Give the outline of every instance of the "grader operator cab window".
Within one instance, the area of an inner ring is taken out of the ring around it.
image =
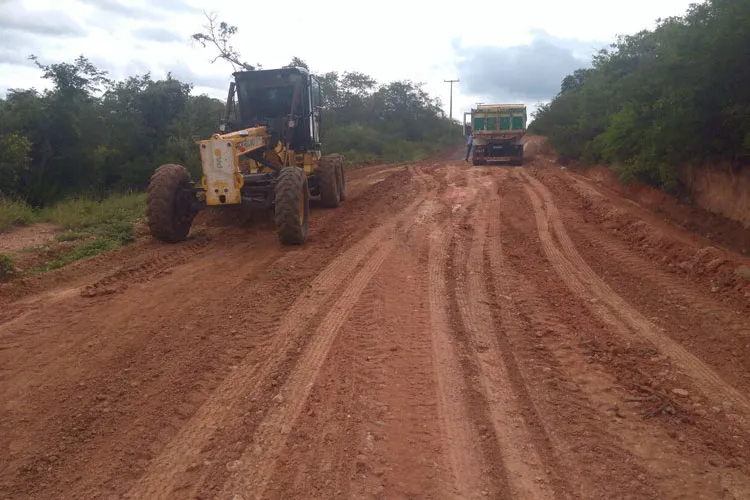
[[[249,120],[259,120],[265,118],[271,118],[284,117],[289,114],[294,91],[293,87],[283,87],[247,89],[240,85],[240,99],[246,101],[250,113]],[[243,92],[245,95],[243,99]]]
[[[241,72],[235,73],[235,77],[240,114],[240,127],[245,128],[257,126],[267,126],[274,142],[285,136],[294,150],[313,149],[319,141],[319,113],[312,101],[316,99],[313,80],[307,72],[296,68],[284,68],[277,70],[265,70]]]

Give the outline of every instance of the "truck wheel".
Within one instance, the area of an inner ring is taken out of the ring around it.
[[[338,170],[338,155],[328,155],[321,158],[317,169],[320,197],[322,206],[329,208],[337,208],[341,201]]]
[[[149,226],[152,236],[164,242],[175,243],[185,240],[197,212],[191,207],[192,195],[191,189],[192,185],[190,175],[185,167],[175,164],[165,164],[157,168],[151,178],[147,191],[147,216]]]
[[[299,245],[304,244],[307,238],[309,218],[309,195],[307,178],[302,168],[294,167],[285,167],[280,171],[275,188],[275,221],[278,238],[282,245]]]

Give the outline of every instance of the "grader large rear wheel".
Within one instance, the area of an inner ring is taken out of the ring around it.
[[[320,201],[322,206],[329,208],[336,208],[340,206],[341,200],[339,165],[338,155],[328,155],[321,158],[317,168],[319,191],[320,189]]]
[[[185,240],[188,234],[196,213],[191,205],[191,190],[192,184],[190,176],[186,168],[176,164],[165,164],[157,168],[151,178],[147,193],[147,213],[148,223],[152,236],[164,242],[175,243]]]
[[[309,219],[309,195],[307,178],[302,168],[294,167],[284,167],[279,174],[275,189],[275,221],[278,238],[283,245],[299,245],[304,244],[307,238]]]

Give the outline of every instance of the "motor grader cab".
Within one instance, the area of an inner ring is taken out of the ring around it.
[[[148,188],[147,215],[152,236],[172,244],[186,238],[196,214],[202,209],[241,205],[253,208],[273,210],[278,238],[283,245],[303,244],[307,239],[310,199],[318,199],[324,207],[336,208],[347,197],[342,156],[337,154],[322,155],[320,137],[321,115],[321,91],[316,79],[303,68],[284,68],[280,69],[236,72],[230,85],[225,114],[219,126],[219,131],[210,138],[196,141],[202,163],[202,176],[197,186],[184,166],[172,164],[161,165],[153,174]]]

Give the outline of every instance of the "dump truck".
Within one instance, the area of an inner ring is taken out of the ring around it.
[[[320,137],[322,92],[319,82],[305,68],[285,67],[276,69],[235,72],[229,89],[225,112],[216,132],[209,138],[196,140],[202,167],[202,177],[194,182],[185,166],[166,163],[155,170],[148,187],[147,214],[151,235],[166,243],[178,243],[186,238],[194,218],[200,210],[240,206],[273,211],[279,242],[284,245],[301,245],[307,241],[310,201],[315,198],[323,207],[336,208],[347,198],[343,156],[339,154],[324,154]]]
[[[464,135],[471,135],[473,139],[472,156],[472,165],[507,162],[516,165],[523,165],[523,155],[524,151],[523,138],[526,134],[527,116],[526,106],[522,104],[493,104],[489,105],[479,105],[474,109],[464,114]],[[470,122],[466,123],[469,116]]]

